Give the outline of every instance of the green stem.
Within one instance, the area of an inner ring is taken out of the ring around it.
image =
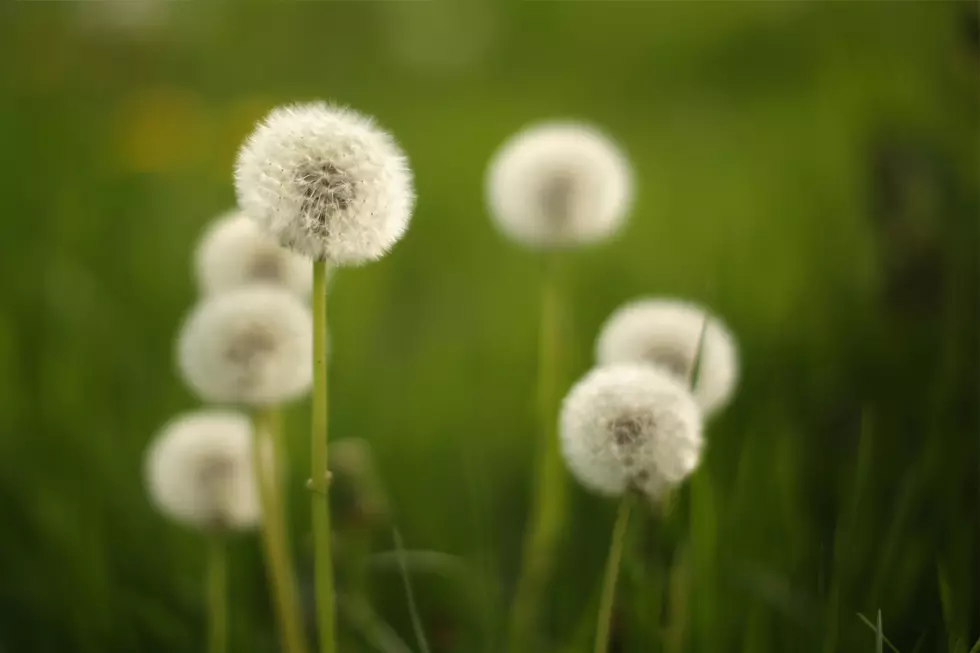
[[[254,442],[253,447],[253,465],[256,471],[263,517],[262,534],[267,570],[283,646],[284,653],[307,653],[307,645],[303,631],[296,579],[287,534],[282,480],[277,473],[286,463],[278,457],[282,447],[278,442],[282,437],[276,408],[258,408],[253,415]],[[267,437],[271,446],[265,447]],[[272,461],[267,457],[272,453]]]
[[[539,425],[541,437],[536,486],[530,524],[525,534],[521,571],[511,609],[510,646],[512,653],[537,650],[534,642],[535,630],[540,621],[539,610],[550,570],[554,547],[560,533],[563,520],[566,488],[556,429],[561,342],[560,329],[561,310],[556,256],[552,255],[546,263],[542,293],[542,308],[539,341],[538,395]]]
[[[224,536],[222,532],[209,533],[208,550],[207,591],[209,618],[208,653],[225,653],[227,649],[227,566]]]
[[[326,351],[327,331],[326,288],[326,261],[313,261],[313,344],[314,368],[311,427],[311,468],[312,518],[315,552],[315,586],[317,619],[321,653],[335,653],[335,606],[331,545],[331,534],[327,474],[328,467],[327,452],[328,430],[328,381]]]
[[[610,550],[604,574],[602,590],[599,609],[594,653],[606,653],[607,650],[619,571],[632,501],[628,492],[621,499],[614,526]]]

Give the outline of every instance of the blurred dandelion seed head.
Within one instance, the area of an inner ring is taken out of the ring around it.
[[[249,420],[237,411],[206,410],[177,416],[158,433],[146,453],[145,466],[147,488],[151,499],[162,513],[182,523],[204,529],[245,529],[255,526],[260,520],[260,507],[251,464],[251,430]]]
[[[214,295],[257,283],[267,283],[281,286],[302,298],[308,297],[312,287],[311,263],[308,259],[278,245],[272,237],[262,231],[255,222],[247,218],[241,211],[235,210],[220,217],[208,226],[198,244],[195,254],[195,269],[200,290],[205,295]]]
[[[179,368],[190,387],[206,401],[263,405],[277,403],[298,397],[309,390],[312,380],[312,319],[308,308],[290,292],[276,286],[258,285],[239,289],[202,300],[193,310],[182,327],[177,343]]]
[[[532,126],[511,137],[494,156],[487,171],[486,192],[490,212],[501,231],[522,244],[537,248],[565,247],[592,243],[609,237],[624,224],[633,198],[632,171],[628,160],[615,143],[594,128],[586,125],[556,122]]]
[[[631,488],[656,499],[690,475],[698,465],[703,447],[701,414],[696,403],[683,384],[666,372],[655,367],[639,364],[621,364],[594,369],[579,381],[566,396],[560,414],[560,438],[563,456],[571,472],[583,485],[602,494],[617,495]]]
[[[241,208],[263,229],[285,246],[307,257],[340,266],[362,264],[382,257],[403,235],[409,224],[415,201],[413,176],[406,156],[390,134],[378,127],[372,119],[348,109],[315,103],[287,106],[273,110],[248,138],[239,153],[235,173],[236,190]]]
[[[329,446],[330,471],[332,475],[330,493],[337,525],[365,527],[375,526],[385,521],[389,513],[388,500],[370,444],[365,439],[354,437],[346,437],[331,442]]]
[[[738,353],[734,337],[722,321],[694,303],[674,299],[642,299],[625,304],[612,313],[601,328],[594,348],[597,365],[633,362],[646,362],[659,366],[687,383],[695,363],[702,331],[704,336],[694,396],[705,416],[716,412],[729,402],[737,384],[739,373]]]

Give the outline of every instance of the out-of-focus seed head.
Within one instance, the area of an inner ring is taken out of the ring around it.
[[[145,477],[150,498],[162,513],[184,524],[203,529],[245,529],[255,526],[260,520],[261,511],[252,463],[250,422],[244,415],[233,411],[206,410],[177,416],[160,430],[145,454]]]
[[[559,248],[592,243],[609,237],[624,223],[633,198],[632,171],[628,160],[615,143],[591,126],[568,122],[553,122],[531,126],[507,140],[490,162],[487,174],[486,192],[490,213],[501,230],[516,241],[533,248]]]
[[[270,235],[261,230],[255,222],[249,219],[238,209],[221,216],[208,226],[198,244],[195,254],[195,269],[200,290],[205,296],[227,292],[244,286],[264,283],[281,286],[304,299],[309,296],[312,285],[312,267],[309,259],[280,246]]]
[[[312,382],[312,317],[306,305],[291,293],[279,287],[265,285],[246,287],[202,300],[192,311],[181,329],[177,344],[177,357],[179,368],[189,386],[206,402],[258,405],[275,404],[295,398],[307,392]]]
[[[406,156],[390,134],[378,127],[372,119],[351,110],[319,103],[277,107],[250,135],[239,152],[235,173],[236,188],[239,204],[248,216],[286,247],[315,260],[325,260],[336,266],[359,265],[382,257],[403,235],[408,227],[414,206],[413,178]]]
[[[694,393],[695,398],[706,416],[716,412],[728,403],[737,384],[739,373],[739,360],[734,337],[722,321],[702,307],[690,302],[672,299],[642,299],[625,304],[614,312],[602,327],[596,342],[596,361],[598,365],[629,362],[645,362],[660,366],[688,384],[697,358],[698,347],[703,338]]]
[[[333,513],[338,527],[367,528],[385,521],[388,516],[388,501],[370,445],[365,439],[348,437],[330,443],[329,454],[331,477],[331,488],[330,495]]]
[[[640,491],[655,500],[689,476],[699,464],[703,443],[700,411],[689,391],[671,375],[656,367],[640,364],[623,364],[593,369],[570,390],[563,403],[560,418],[560,438],[563,456],[570,471],[583,485],[602,494],[617,495],[629,489]]]

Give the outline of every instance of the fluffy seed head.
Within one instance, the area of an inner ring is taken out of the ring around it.
[[[628,160],[613,142],[594,128],[583,124],[556,122],[532,126],[511,137],[492,158],[487,174],[486,191],[490,213],[502,231],[519,242],[534,248],[557,248],[596,242],[613,234],[625,221],[632,199],[632,173]]]
[[[596,344],[596,360],[598,365],[626,362],[645,362],[658,365],[688,383],[697,356],[698,346],[703,329],[704,335],[697,381],[694,391],[695,398],[705,415],[718,411],[730,400],[738,380],[739,366],[735,340],[726,326],[704,308],[693,303],[671,299],[644,299],[628,303],[616,310],[606,321],[600,331]]]
[[[239,209],[222,215],[208,226],[198,244],[195,254],[195,269],[200,290],[205,295],[223,293],[243,286],[264,283],[282,286],[300,297],[305,298],[309,295],[312,285],[311,263],[308,259],[280,246],[273,238],[261,230],[255,222],[249,219]]]
[[[600,493],[617,496],[630,488],[640,491],[653,499],[659,498],[664,491],[681,483],[698,465],[703,445],[700,411],[687,389],[672,376],[652,365],[622,364],[595,369],[580,380],[565,397],[560,416],[560,437],[563,455],[572,474],[584,485]]]
[[[260,506],[252,464],[250,423],[244,415],[233,411],[207,410],[178,416],[162,428],[146,452],[145,473],[149,495],[160,511],[176,520],[195,527],[209,529],[244,529],[256,525],[260,519]]]
[[[235,173],[236,191],[241,208],[281,244],[308,257],[340,266],[360,264],[380,258],[401,238],[408,226],[414,205],[413,177],[406,157],[391,135],[378,127],[372,119],[350,110],[321,103],[277,107],[250,135],[239,152]]]
[[[246,287],[204,299],[194,308],[182,327],[177,344],[177,357],[179,368],[188,384],[203,400],[211,402],[266,405],[292,399],[306,392],[312,383],[312,319],[308,309],[298,298],[281,288],[266,285]]]

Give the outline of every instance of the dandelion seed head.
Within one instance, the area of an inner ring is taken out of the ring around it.
[[[281,246],[240,211],[234,210],[221,216],[208,226],[198,244],[195,254],[195,267],[199,286],[203,295],[211,295],[225,292],[248,285],[263,283],[282,286],[302,298],[308,297],[312,287],[312,272],[310,260]]]
[[[601,328],[596,343],[596,361],[598,365],[628,362],[646,362],[660,366],[681,380],[688,382],[696,361],[702,330],[704,334],[694,396],[705,415],[716,412],[728,403],[737,384],[739,373],[738,353],[733,335],[719,318],[706,312],[705,308],[693,303],[674,299],[640,299],[626,304],[614,311]]]
[[[591,126],[568,122],[552,122],[531,126],[511,137],[494,156],[487,171],[486,194],[491,215],[504,233],[525,245],[537,248],[558,248],[592,243],[612,235],[625,221],[633,196],[631,166],[615,143]]]
[[[681,482],[694,471],[700,460],[703,444],[700,410],[688,390],[672,376],[657,367],[640,364],[621,364],[593,369],[570,390],[563,403],[559,423],[562,452],[569,470],[585,486],[601,494],[618,495],[631,488],[639,491],[654,499]]]
[[[250,135],[240,150],[235,171],[236,190],[240,206],[262,229],[270,234],[282,245],[309,258],[328,261],[335,266],[359,265],[382,257],[402,237],[410,222],[415,200],[413,176],[406,156],[390,134],[378,127],[372,119],[348,109],[319,103],[277,107]]]
[[[245,529],[255,526],[260,520],[260,507],[251,460],[251,431],[249,420],[239,412],[219,410],[205,410],[178,416],[163,427],[146,451],[145,464],[146,482],[150,498],[162,513],[184,524],[205,529]]]
[[[280,287],[261,285],[246,287],[204,299],[194,308],[182,327],[177,344],[177,356],[179,368],[188,384],[204,401],[258,405],[280,403],[297,397],[308,391],[312,381],[312,319],[309,310],[298,298]]]

